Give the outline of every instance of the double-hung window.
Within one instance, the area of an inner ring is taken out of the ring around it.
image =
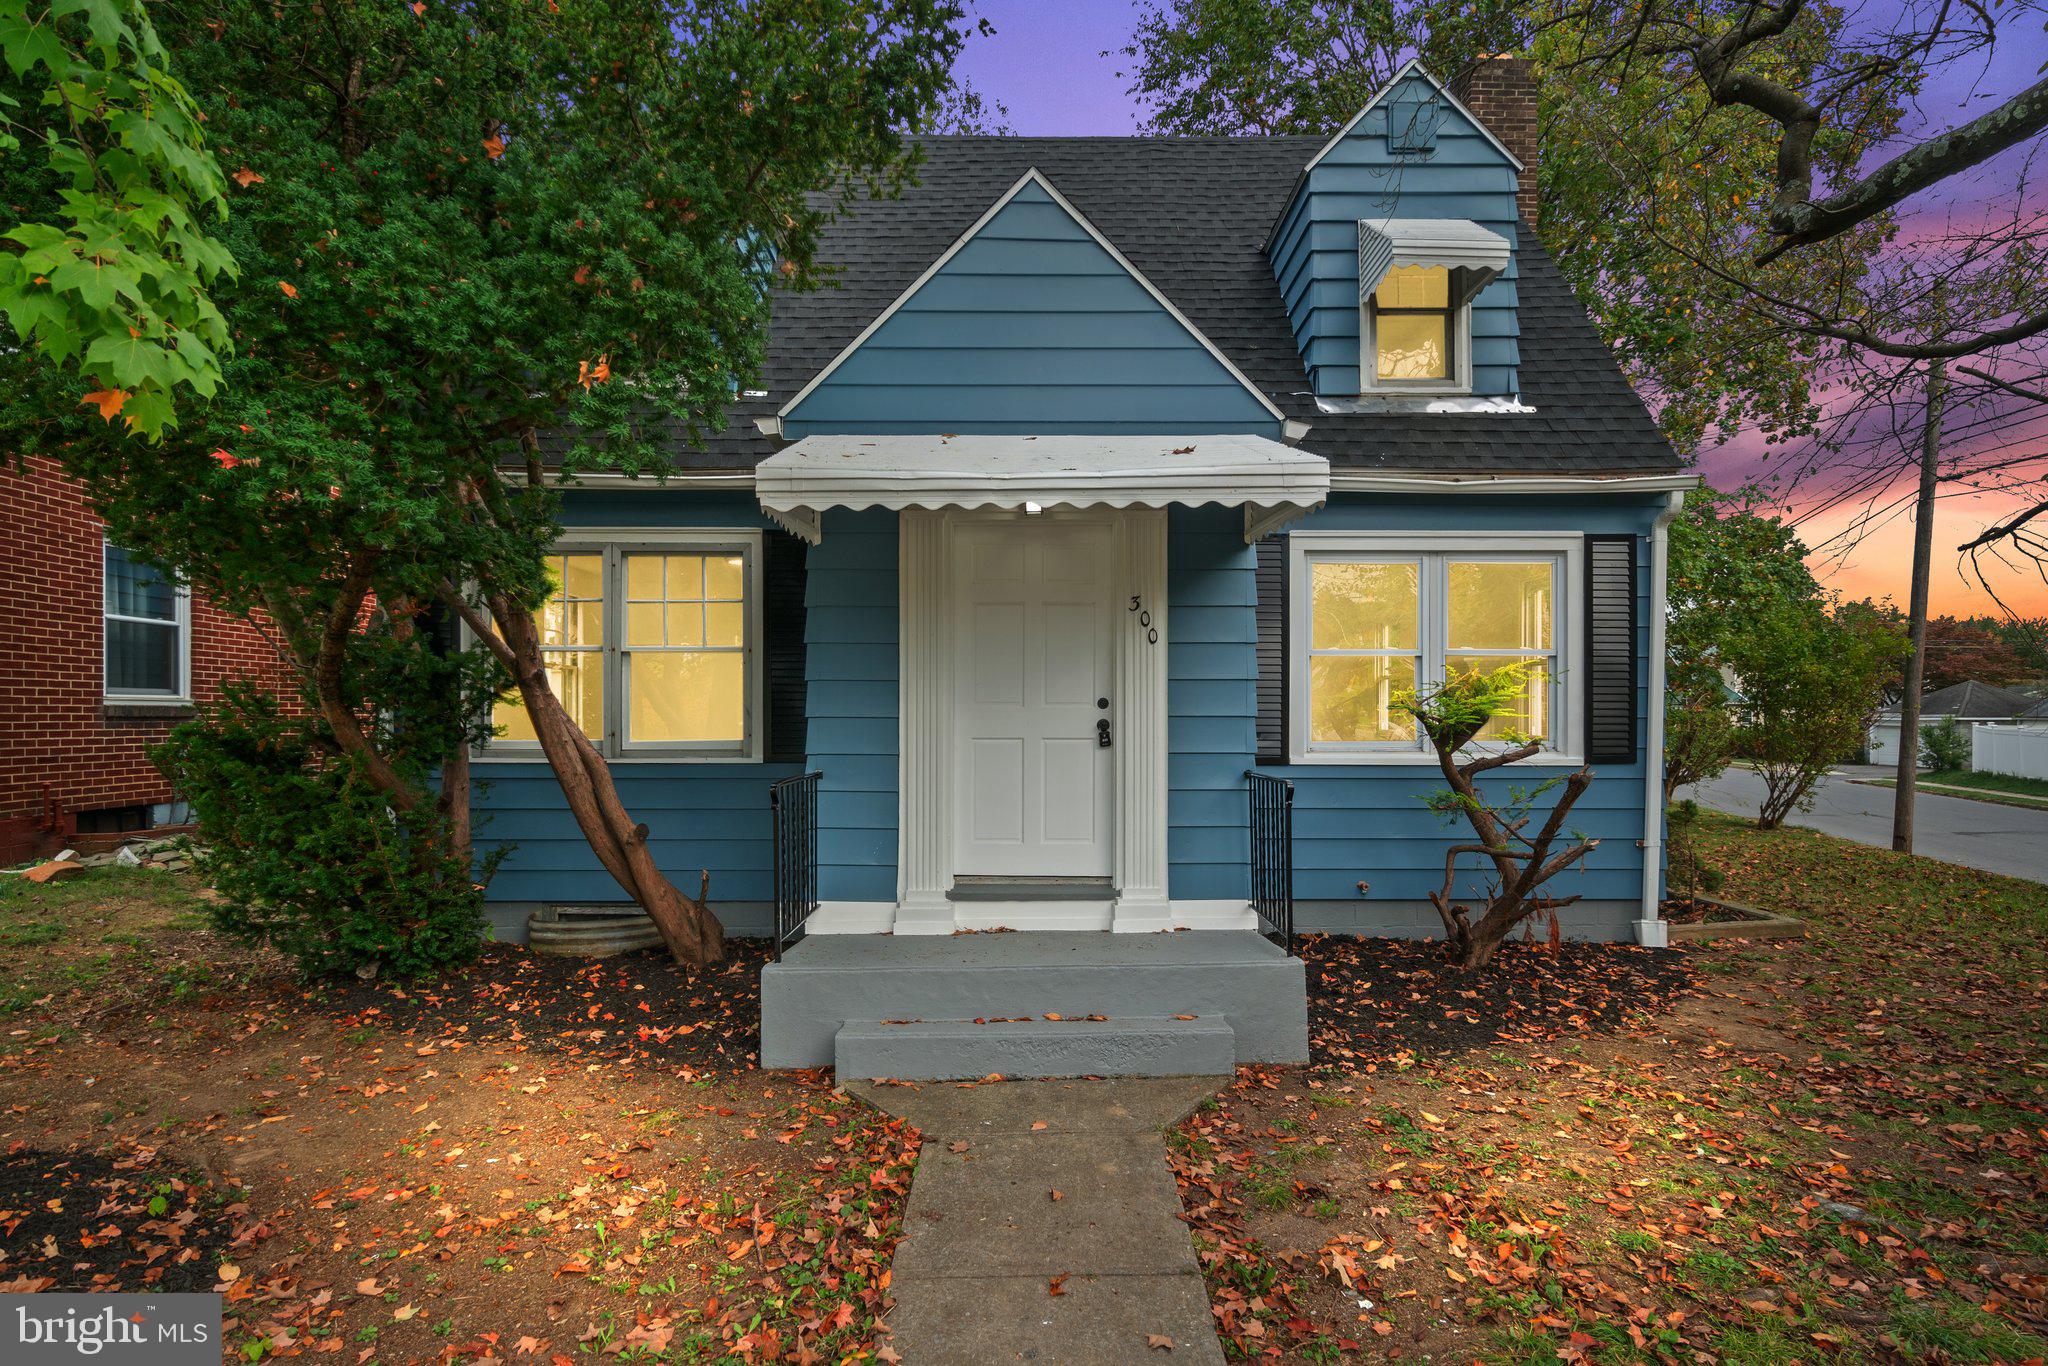
[[[1298,533],[1291,538],[1293,601],[1293,751],[1300,760],[1394,762],[1427,760],[1427,747],[1416,721],[1399,706],[1403,694],[1427,693],[1452,675],[1520,664],[1526,670],[1516,707],[1488,724],[1473,743],[1483,746],[1531,735],[1560,756],[1574,751],[1576,723],[1566,683],[1578,628],[1573,620],[1580,573],[1579,537],[1380,537],[1349,533]]]
[[[566,540],[549,559],[552,594],[539,615],[542,651],[550,684],[578,725],[608,757],[640,759],[753,759],[761,755],[761,545],[758,531],[614,532],[615,539]],[[490,748],[491,758],[531,758],[538,749],[536,734],[515,690],[499,700],[493,716],[500,735]]]
[[[1513,248],[1508,238],[1472,220],[1386,218],[1359,220],[1360,333],[1362,342],[1359,382],[1361,394],[1465,395],[1473,391],[1472,312],[1474,302],[1485,287],[1510,269]]]
[[[1466,309],[1451,305],[1451,272],[1442,266],[1406,265],[1390,268],[1372,294],[1369,314],[1374,387],[1457,387],[1469,315]]]
[[[109,542],[103,550],[104,694],[108,699],[128,701],[183,701],[189,699],[190,607],[188,591],[145,562]]]

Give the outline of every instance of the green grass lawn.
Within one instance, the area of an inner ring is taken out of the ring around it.
[[[1732,900],[1805,920],[1803,939],[1715,942],[1675,951],[1697,988],[1604,1026],[1588,1011],[1551,1029],[1509,1019],[1496,1047],[1410,1035],[1322,1068],[1252,1073],[1184,1125],[1176,1160],[1229,1352],[1248,1360],[1276,1350],[1284,1361],[1475,1360],[1512,1366],[1713,1361],[1733,1366],[1853,1362],[2026,1362],[2048,1354],[2048,887],[1787,828],[1766,833],[1737,818],[1703,811],[1696,838]],[[1504,961],[1491,981],[1404,977],[1388,989],[1452,1015],[1497,998]],[[1597,998],[1602,977],[1644,952],[1621,945],[1580,959],[1580,989]],[[1524,994],[1556,989],[1530,975]]]
[[[1944,792],[1940,794],[2028,807],[2048,807],[2048,780],[2001,774],[1961,770],[1944,770],[1920,774],[1919,782],[1922,787],[1967,788],[1970,792]],[[1868,779],[1872,785],[1891,787],[1896,785],[1893,779]]]

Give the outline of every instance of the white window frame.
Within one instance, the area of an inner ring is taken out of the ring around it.
[[[1377,354],[1375,290],[1365,292],[1360,301],[1361,354],[1359,367],[1361,393],[1381,395],[1466,395],[1472,392],[1471,319],[1472,301],[1468,300],[1451,311],[1447,326],[1447,340],[1452,352],[1451,376],[1446,379],[1426,381],[1381,381],[1377,375]],[[1425,262],[1402,262],[1401,264],[1430,264]]]
[[[190,588],[173,580],[174,600],[174,618],[169,624],[160,618],[129,616],[108,611],[106,575],[107,551],[116,548],[123,549],[103,533],[101,559],[101,614],[102,696],[105,701],[125,705],[190,705],[192,701],[192,633]],[[116,690],[110,685],[106,624],[110,621],[122,621],[159,627],[174,624],[177,636],[176,663],[178,673],[174,692]]]
[[[765,753],[763,553],[761,529],[743,528],[581,528],[567,533],[550,548],[550,555],[599,555],[602,559],[603,609],[601,614],[605,644],[597,651],[604,659],[605,735],[592,739],[608,761],[623,763],[760,763]],[[742,554],[745,601],[744,681],[742,739],[736,743],[675,744],[629,740],[626,725],[631,650],[625,644],[626,609],[625,558],[631,553],[722,553]],[[476,761],[529,763],[545,759],[539,743],[498,738],[472,752]],[[474,634],[464,627],[465,646],[474,642]]]
[[[1291,763],[1437,767],[1434,755],[1419,734],[1414,742],[1313,743],[1308,739],[1312,605],[1311,567],[1316,561],[1421,560],[1420,587],[1419,687],[1427,688],[1441,681],[1446,653],[1517,653],[1509,650],[1447,652],[1444,643],[1447,603],[1447,565],[1450,560],[1520,560],[1548,556],[1559,564],[1554,630],[1551,713],[1558,723],[1541,752],[1524,763],[1577,766],[1582,763],[1583,690],[1574,685],[1583,663],[1584,619],[1584,534],[1579,532],[1531,533],[1300,531],[1289,534],[1289,653],[1286,685],[1289,690],[1289,757]],[[1484,752],[1501,746],[1475,743],[1467,751]]]

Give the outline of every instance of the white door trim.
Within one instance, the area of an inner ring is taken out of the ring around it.
[[[1025,519],[1023,514],[910,509],[902,512],[899,535],[899,687],[898,900],[894,932],[947,934],[962,926],[947,895],[954,876],[954,596],[951,590],[953,528],[965,516]],[[1116,528],[1113,645],[1114,793],[1113,859],[1119,896],[1112,912],[1111,927],[1122,932],[1172,929],[1167,897],[1167,513],[1161,509],[1131,508],[1110,513]]]

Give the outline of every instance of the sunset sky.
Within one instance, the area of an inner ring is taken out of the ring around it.
[[[971,39],[961,64],[963,73],[980,91],[1007,106],[1015,130],[1026,135],[1130,134],[1141,116],[1112,53],[1126,43],[1138,9],[1117,0],[981,0],[975,12],[995,24],[995,36]],[[1823,481],[1804,480],[1780,495],[1809,545],[1827,548],[1814,556],[1813,566],[1827,584],[1852,598],[1888,596],[1905,605],[1913,523],[1906,509],[1882,510],[1910,489],[1895,488],[1819,512],[1814,509],[1829,500]],[[2015,31],[1985,62],[1981,58],[1944,71],[1922,96],[1921,109],[1929,129],[1964,122],[2038,78],[2039,31]],[[1934,524],[1933,610],[1961,614],[1996,612],[1997,605],[1959,561],[1954,548],[2022,502],[2009,494],[1945,496]],[[1736,442],[1703,453],[1700,470],[1710,483],[1724,487],[1781,473],[1786,461],[1765,457],[1760,444]],[[1929,221],[1968,213],[1980,186],[2012,187],[2027,151],[2019,147],[1981,168],[1970,180],[1916,210]],[[1999,599],[2025,615],[2048,615],[2048,586],[2031,567],[1994,568],[1989,576]],[[2048,449],[2048,414],[2038,421],[1971,421],[1963,439],[2004,447],[2029,439]]]

